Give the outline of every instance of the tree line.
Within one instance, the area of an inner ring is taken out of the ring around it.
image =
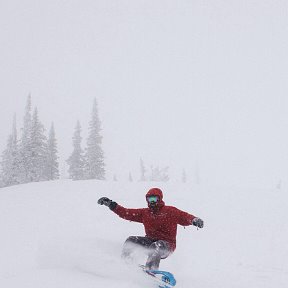
[[[27,99],[24,115],[23,126],[21,129],[21,135],[19,138],[16,126],[16,115],[14,115],[12,129],[7,141],[6,149],[2,152],[0,166],[0,186],[3,187],[20,184],[34,182],[54,180],[59,179],[59,161],[57,143],[53,121],[48,134],[45,134],[46,130],[39,118],[37,106],[34,108],[32,113],[31,96],[30,94]],[[78,120],[73,138],[73,152],[67,160],[69,167],[68,171],[70,178],[75,180],[90,179],[94,179],[105,180],[105,174],[104,154],[101,146],[102,138],[100,134],[101,124],[98,115],[97,103],[95,98],[93,105],[92,116],[89,125],[89,135],[87,141],[87,147],[83,151],[80,146],[81,138],[80,134],[81,128]]]
[[[16,125],[16,115],[14,115],[12,130],[8,138],[6,148],[1,155],[0,168],[0,187],[4,187],[14,185],[32,182],[55,180],[59,179],[60,175],[59,170],[59,161],[56,134],[53,121],[47,136],[46,130],[39,117],[37,107],[34,108],[32,113],[31,95],[28,95],[24,113],[23,126],[19,137]],[[68,165],[69,178],[75,180],[85,180],[89,179],[106,180],[106,174],[104,156],[104,152],[102,148],[101,123],[99,117],[97,100],[94,99],[91,116],[88,128],[88,135],[85,148],[82,148],[82,129],[79,119],[76,123],[72,139],[72,151],[66,162]],[[169,167],[150,166],[150,169],[147,169],[142,159],[140,159],[140,176],[139,181],[159,181],[164,182],[169,181]],[[183,169],[182,176],[182,182],[186,182],[186,173]],[[127,179],[131,182],[134,180],[130,171]],[[115,173],[112,180],[117,181],[117,176]]]
[[[31,96],[28,97],[26,105],[21,138],[18,138],[18,135],[16,125],[16,114],[14,116],[11,134],[9,135],[6,148],[2,153],[1,166],[1,178],[2,186],[9,186],[24,183],[58,179],[59,175],[58,167],[57,146],[55,135],[54,125],[52,122],[48,137],[46,137],[44,133],[45,129],[39,118],[37,107],[31,113]]]

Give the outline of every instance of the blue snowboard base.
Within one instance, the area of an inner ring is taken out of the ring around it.
[[[147,270],[144,265],[140,265],[144,272],[153,277],[153,278],[157,283],[159,288],[170,288],[175,286],[176,284],[176,280],[173,274],[167,271],[157,270]]]

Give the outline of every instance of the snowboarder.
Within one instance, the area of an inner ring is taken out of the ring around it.
[[[160,260],[168,257],[176,248],[176,244],[177,224],[184,226],[193,225],[203,229],[204,221],[199,218],[178,209],[172,206],[166,206],[163,200],[163,192],[158,188],[152,188],[147,192],[146,197],[148,208],[132,209],[128,209],[123,207],[106,197],[103,197],[98,200],[98,204],[107,206],[115,213],[122,218],[126,220],[143,223],[144,225],[146,235],[145,237],[137,236],[130,236],[125,242],[123,247],[122,256],[125,258],[129,258],[136,246],[144,247],[148,254],[148,258],[145,266],[147,270],[156,270],[159,268]]]

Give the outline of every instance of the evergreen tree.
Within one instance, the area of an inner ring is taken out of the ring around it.
[[[129,182],[133,182],[133,178],[131,172],[129,172],[129,179],[128,177],[129,181]]]
[[[17,184],[19,184],[19,167],[18,146],[17,132],[16,125],[16,116],[14,116],[12,132],[8,139],[7,144],[7,146],[2,155],[1,168],[1,178],[2,186],[9,186]]]
[[[89,124],[89,135],[87,141],[87,147],[85,153],[85,179],[92,179],[105,180],[105,172],[104,153],[101,146],[102,142],[102,136],[100,135],[101,125],[98,114],[98,108],[96,99],[94,99],[92,114],[91,120]]]
[[[46,172],[47,150],[47,139],[44,133],[45,129],[40,121],[38,115],[38,111],[35,107],[31,124],[31,162],[32,166],[29,172],[28,176],[29,182],[37,182],[45,180],[48,180],[48,178],[45,172]]]
[[[54,125],[53,122],[50,129],[49,136],[47,146],[47,153],[46,170],[45,175],[46,173],[47,180],[52,180],[59,179],[59,166],[57,152],[57,141],[55,137],[55,132]]]
[[[77,121],[73,137],[73,151],[69,158],[68,157],[67,163],[69,166],[68,170],[69,176],[71,179],[75,180],[79,180],[83,179],[84,175],[84,157],[83,153],[84,153],[81,147],[81,143],[82,139],[81,134],[81,126],[79,121]]]
[[[282,180],[280,179],[277,184],[276,187],[276,189],[281,190],[282,184]]]
[[[158,166],[156,167],[151,166],[151,172],[150,181],[158,181],[165,182],[169,181],[169,178],[168,173],[169,167],[165,167],[160,169]]]
[[[24,121],[22,131],[22,135],[21,140],[19,146],[19,182],[22,183],[26,183],[30,181],[29,176],[30,173],[32,169],[31,154],[31,125],[32,121],[31,110],[31,95],[29,95],[27,99],[25,110]]]
[[[185,183],[187,182],[187,177],[185,169],[183,169],[182,172],[182,182]]]
[[[141,157],[140,162],[140,181],[146,181],[146,175],[145,177],[146,171],[147,171],[145,167],[144,162]]]
[[[0,188],[5,187],[2,177],[2,172],[0,169]]]

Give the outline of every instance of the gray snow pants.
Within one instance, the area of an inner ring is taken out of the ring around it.
[[[123,247],[122,256],[124,258],[130,258],[132,251],[138,247],[143,247],[145,250],[148,256],[147,260],[146,265],[145,265],[148,270],[156,270],[159,268],[160,260],[163,259],[167,258],[172,252],[172,251],[168,242],[163,240],[154,240],[150,238],[146,237],[134,236],[130,236],[125,242]]]

